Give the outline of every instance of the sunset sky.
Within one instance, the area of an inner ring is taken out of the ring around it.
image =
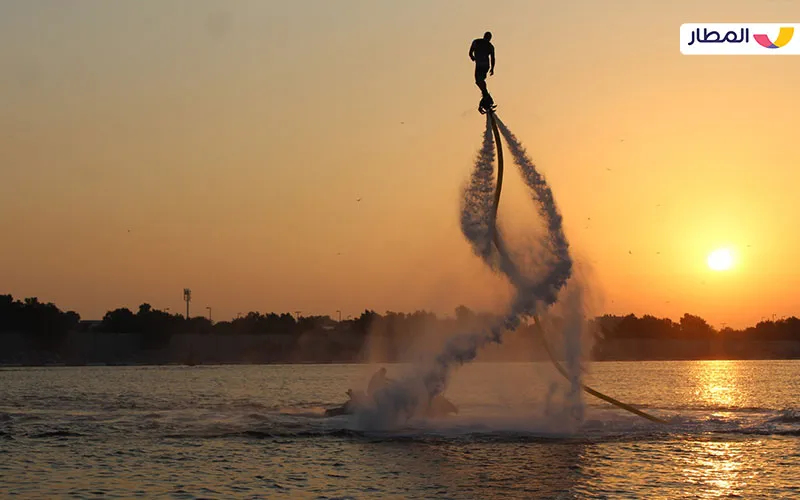
[[[458,304],[486,310],[501,307],[508,296],[503,280],[492,276],[461,235],[458,214],[461,190],[470,173],[484,127],[468,49],[471,41],[490,29],[498,58],[495,75],[487,80],[500,117],[519,138],[552,186],[572,249],[602,314],[648,313],[677,319],[686,312],[703,316],[714,325],[745,326],[771,316],[800,315],[800,233],[797,221],[800,204],[800,57],[682,56],[679,49],[679,25],[688,22],[800,22],[800,2],[785,0],[503,2],[191,0],[115,1],[5,0],[0,9],[0,292],[49,301],[94,320],[115,307],[137,308],[141,302],[180,313],[184,287],[193,289],[192,312],[223,320],[248,311],[356,315],[368,307],[378,312],[423,309],[449,315]],[[526,230],[521,214],[532,214],[518,175],[508,174],[501,216],[516,231]],[[711,271],[705,259],[719,247],[731,248],[737,260],[729,271]]]

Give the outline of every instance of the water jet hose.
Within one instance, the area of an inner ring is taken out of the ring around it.
[[[492,240],[499,253],[504,260],[508,261],[508,255],[504,248],[496,230],[496,221],[502,186],[504,164],[501,137],[492,111],[488,110],[487,114],[491,124],[495,140],[498,162],[498,172],[490,225],[492,233]],[[654,422],[668,424],[668,422],[664,420],[646,413],[636,408],[597,391],[586,385],[581,384],[582,389],[588,393],[611,404]],[[550,360],[558,372],[568,380],[570,380],[568,373],[556,359],[547,342],[537,314],[533,315],[535,329],[541,341]]]

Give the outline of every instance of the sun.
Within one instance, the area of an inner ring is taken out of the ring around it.
[[[709,268],[715,271],[722,271],[729,270],[733,265],[733,255],[729,248],[721,248],[713,251],[708,257],[707,261]]]

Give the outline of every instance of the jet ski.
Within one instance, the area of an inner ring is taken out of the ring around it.
[[[360,391],[356,392],[348,389],[347,393],[350,398],[342,405],[338,407],[328,409],[324,412],[326,417],[331,417],[341,415],[346,415],[353,414],[358,407],[368,405],[371,401],[364,392]]]
[[[329,417],[353,414],[359,407],[363,408],[367,407],[373,403],[372,399],[363,392],[348,390],[347,394],[351,398],[342,405],[338,407],[327,409],[324,416]],[[443,395],[439,394],[433,398],[428,406],[424,411],[424,415],[429,418],[439,418],[458,413],[458,409],[452,402],[447,399]]]

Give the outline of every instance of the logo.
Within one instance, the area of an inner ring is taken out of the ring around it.
[[[765,34],[754,34],[753,37],[755,41],[763,47],[773,49],[783,47],[791,41],[794,33],[794,27],[781,27],[779,32],[778,37],[774,43],[770,41],[769,37]]]
[[[680,49],[682,54],[687,55],[800,55],[800,42],[793,39],[796,28],[800,27],[800,23],[688,23],[680,26]]]

